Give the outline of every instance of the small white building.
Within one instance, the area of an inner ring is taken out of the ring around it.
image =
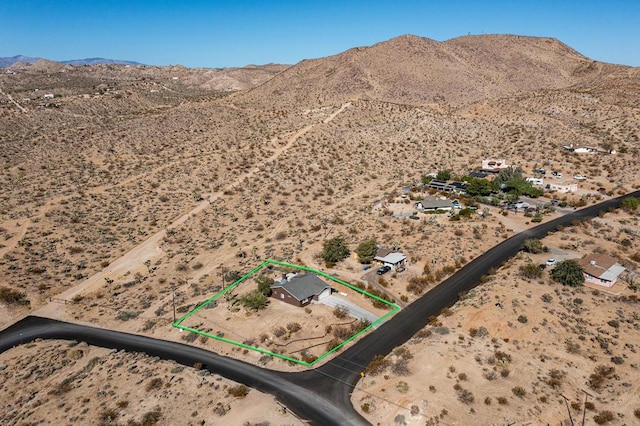
[[[384,266],[388,266],[397,271],[404,271],[406,264],[406,255],[398,251],[392,251],[385,248],[379,247],[376,252],[374,257],[374,261],[380,262]]]
[[[492,172],[496,173],[503,169],[510,167],[507,163],[505,159],[486,159],[482,161],[482,165],[481,167],[482,171]]]
[[[46,94],[44,94],[43,97],[45,99],[52,99],[54,98],[54,94],[50,93]]]
[[[528,177],[527,176],[526,181],[530,182],[534,185],[539,186],[543,186],[544,184],[544,179],[542,178]]]
[[[570,193],[577,192],[578,188],[578,184],[576,183],[569,184],[559,183],[550,183],[545,186],[545,190],[550,191],[548,192],[554,191],[560,193]]]

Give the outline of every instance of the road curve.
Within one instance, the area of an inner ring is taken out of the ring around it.
[[[164,359],[173,360],[188,367],[202,362],[203,368],[232,380],[275,396],[278,400],[293,411],[313,424],[322,425],[342,424],[347,425],[362,425],[369,424],[352,409],[346,412],[341,411],[332,401],[322,397],[312,387],[304,388],[287,380],[287,374],[260,368],[254,365],[230,358],[224,357],[202,349],[184,344],[137,335],[59,321],[41,317],[29,316],[8,328],[0,333],[0,353],[20,344],[39,339],[57,339],[82,341],[91,345],[133,352],[141,352]]]
[[[404,343],[428,323],[430,317],[438,314],[443,308],[451,306],[458,300],[460,293],[468,291],[479,284],[480,277],[488,273],[491,268],[498,267],[521,249],[524,240],[528,238],[541,238],[559,226],[566,226],[577,220],[582,220],[594,217],[600,213],[620,206],[622,199],[629,196],[640,197],[640,190],[571,213],[522,232],[506,240],[472,261],[452,276],[415,301],[333,360],[318,368],[298,373],[275,372],[191,346],[147,337],[35,317],[28,317],[0,332],[0,353],[16,345],[39,338],[74,340],[84,341],[92,345],[145,353],[191,366],[199,362],[210,371],[272,395],[299,416],[317,425],[358,425],[369,424],[352,406],[350,396],[360,377],[360,372],[375,355],[387,355],[396,347]]]

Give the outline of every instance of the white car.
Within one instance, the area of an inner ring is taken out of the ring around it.
[[[586,177],[582,175],[578,174],[576,175],[575,175],[572,177],[576,180],[582,181],[586,180]]]
[[[552,266],[556,264],[557,262],[558,261],[554,258],[551,258],[547,260],[546,263],[547,266]]]

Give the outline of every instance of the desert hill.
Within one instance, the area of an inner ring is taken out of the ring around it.
[[[460,104],[486,98],[497,98],[510,93],[565,88],[624,67],[595,62],[587,58],[555,39],[509,35],[466,36],[441,42],[410,35],[405,35],[367,47],[354,48],[330,57],[302,61],[243,97],[248,102],[262,101],[314,105],[331,102],[341,102],[357,98],[382,100],[388,102],[419,105],[438,103]]]

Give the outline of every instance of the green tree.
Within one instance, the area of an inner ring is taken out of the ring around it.
[[[264,275],[258,276],[255,280],[258,286],[258,291],[264,295],[268,297],[271,295],[271,287],[274,283],[273,279]]]
[[[436,176],[436,179],[441,180],[447,181],[448,180],[451,178],[451,174],[449,170],[445,169],[439,170]]]
[[[343,237],[339,236],[333,238],[329,240],[324,241],[323,245],[323,249],[321,253],[321,258],[325,261],[328,266],[333,266],[338,262],[344,259],[348,256],[350,252]]]
[[[575,287],[583,285],[584,281],[583,268],[574,260],[566,260],[558,263],[551,272],[551,275],[554,280],[564,285]]]
[[[638,208],[639,203],[638,198],[632,197],[627,197],[622,200],[622,208],[627,211],[631,212],[635,212]]]
[[[493,181],[493,184],[496,189],[502,189],[502,185],[512,180],[516,181],[520,179],[524,180],[523,176],[523,172],[522,168],[518,167],[514,167],[510,166],[501,170]]]
[[[466,187],[466,191],[469,196],[485,196],[490,195],[493,189],[491,182],[485,179],[476,178],[472,178],[468,183]]]
[[[536,238],[530,238],[524,240],[523,245],[524,250],[529,253],[536,254],[548,251],[548,248],[542,244],[540,240]]]
[[[375,239],[370,239],[363,242],[357,247],[356,252],[358,256],[359,262],[362,264],[370,264],[374,257],[377,250],[377,243]]]
[[[240,301],[243,306],[250,309],[256,310],[264,309],[268,302],[268,298],[258,289],[254,289],[240,298]]]

